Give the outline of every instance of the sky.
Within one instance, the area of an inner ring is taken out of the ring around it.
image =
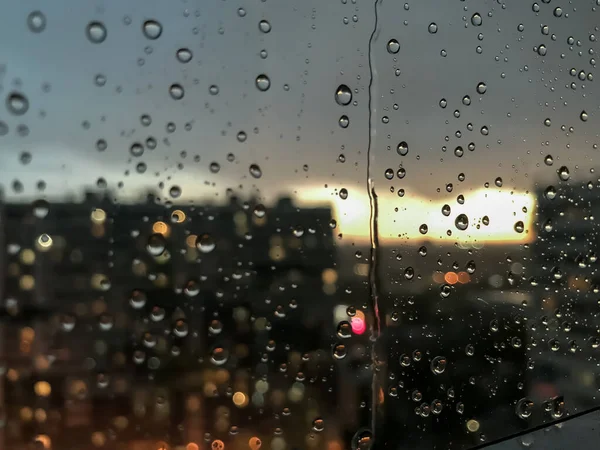
[[[257,196],[267,204],[282,195],[292,195],[300,204],[331,203],[338,213],[340,229],[357,238],[368,237],[367,177],[371,178],[379,199],[381,234],[389,238],[417,236],[419,224],[428,223],[430,238],[446,239],[447,222],[462,211],[475,221],[492,210],[499,216],[479,238],[527,240],[531,235],[514,236],[514,222],[526,206],[525,223],[532,220],[535,189],[558,183],[557,169],[568,166],[572,182],[595,180],[598,99],[594,90],[597,10],[593,2],[565,6],[557,18],[554,4],[540,3],[538,13],[528,4],[500,4],[496,2],[381,2],[376,12],[372,1],[296,2],[219,1],[166,3],[157,1],[73,4],[64,0],[51,4],[14,4],[1,17],[0,38],[5,43],[0,61],[0,83],[5,111],[0,117],[9,132],[0,137],[1,182],[7,200],[26,201],[43,196],[50,199],[79,195],[102,179],[121,201],[136,201],[149,189],[168,199],[171,186],[180,187],[182,202],[225,199],[228,187],[244,196]],[[23,115],[12,114],[6,99],[13,91],[25,95],[29,107]],[[97,44],[85,37],[89,22],[102,23],[107,37]],[[45,27],[31,32],[26,19],[35,9],[43,12]],[[143,32],[144,21],[157,20],[162,30],[158,39],[149,39]],[[341,84],[350,87],[353,100],[346,106],[335,101],[335,92]],[[175,57],[179,48],[191,51],[192,59],[185,64]],[[256,78],[265,74],[270,81],[268,90],[257,89]],[[445,202],[452,206],[453,215],[446,220],[438,211]],[[130,149],[135,142],[146,145],[142,156],[132,156]],[[170,94],[172,84],[183,86],[183,97],[175,100]],[[248,168],[254,163],[262,169],[260,178],[253,177]],[[387,50],[391,38],[401,44],[397,54]],[[400,142],[407,142],[408,154],[400,155],[396,150]],[[11,187],[16,179],[24,186],[21,193]],[[97,141],[105,140],[107,150],[97,151]],[[151,116],[150,126],[140,123],[143,114]],[[472,15],[482,17],[480,27],[473,24]],[[340,117],[346,116],[350,125],[341,128]],[[41,179],[46,185],[43,193],[35,187]],[[340,189],[347,189],[348,199],[339,198]],[[25,137],[17,131],[24,125],[29,129]],[[544,164],[546,155],[552,155],[553,165]],[[479,83],[485,83],[485,93],[477,92]],[[462,193],[466,204],[455,201]],[[154,138],[157,147],[145,143]]]

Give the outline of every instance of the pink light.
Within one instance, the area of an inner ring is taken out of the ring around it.
[[[351,326],[353,333],[357,334],[358,335],[362,335],[366,330],[366,324],[364,320],[364,319],[357,317],[353,317],[351,320]]]

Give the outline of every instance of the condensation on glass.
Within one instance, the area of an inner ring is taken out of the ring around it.
[[[570,2],[437,1],[385,2],[378,0],[292,1],[60,2],[5,6],[0,20],[0,163],[0,267],[0,449],[226,450],[433,448],[465,449],[500,442],[498,448],[549,446],[590,432],[589,420],[576,426],[563,421],[598,406],[600,337],[596,215],[600,214],[598,159],[598,97],[594,83],[600,2],[589,0]]]

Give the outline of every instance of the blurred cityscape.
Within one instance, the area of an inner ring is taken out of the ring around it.
[[[300,208],[288,197],[271,206],[232,197],[227,205],[163,205],[149,194],[146,203],[114,204],[108,196],[89,193],[83,202],[4,203],[1,209],[3,294],[0,347],[2,420],[0,449],[34,449],[221,450],[225,448],[314,449],[402,448],[468,448],[594,406],[599,386],[597,355],[600,339],[596,317],[600,280],[596,272],[596,210],[600,209],[596,186],[565,185],[535,192],[536,211],[530,244],[475,243],[467,246],[413,241],[393,248],[385,244],[376,249],[376,267],[370,278],[369,249],[337,243],[336,220],[330,206]]]

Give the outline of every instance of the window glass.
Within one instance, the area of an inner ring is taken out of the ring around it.
[[[157,450],[442,448],[463,449],[491,444],[531,446],[544,426],[565,437],[588,426],[567,424],[569,417],[597,408],[599,335],[596,218],[598,214],[596,55],[598,2],[409,1],[313,0],[69,2],[11,3],[0,16],[0,186],[3,194],[0,209],[0,448]]]

